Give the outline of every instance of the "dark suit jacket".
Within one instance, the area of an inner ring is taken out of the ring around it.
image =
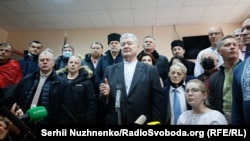
[[[127,94],[125,85],[124,72],[124,62],[107,67],[104,75],[108,80],[110,87],[110,92],[109,96],[107,100],[107,109],[106,120],[108,124],[116,125],[118,120],[117,113],[115,109],[116,89],[117,85],[119,84],[122,86],[121,91],[122,92],[120,105],[121,115],[122,124],[133,124],[140,115],[145,115],[147,119],[145,123],[152,121],[161,121],[163,112],[163,95],[157,68],[153,66],[139,62],[137,62],[136,67],[133,78],[130,88],[129,93]]]
[[[170,92],[169,94],[170,88],[170,82],[169,82],[170,80],[168,79],[164,81],[163,93],[164,101],[164,107],[163,122],[161,123],[168,125],[170,125],[171,121],[171,112],[170,97]],[[186,104],[187,110],[191,110],[192,108],[186,101]],[[190,77],[192,78],[188,79],[186,83],[190,80],[195,78]],[[185,85],[183,85],[182,86],[185,90]]]

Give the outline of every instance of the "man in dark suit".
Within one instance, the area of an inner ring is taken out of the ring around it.
[[[162,118],[163,108],[163,95],[159,77],[158,69],[154,66],[143,63],[137,60],[137,52],[139,49],[138,38],[134,34],[128,33],[124,33],[120,39],[121,49],[124,60],[123,62],[107,67],[104,77],[104,82],[100,86],[100,91],[102,95],[102,100],[106,101],[106,105],[107,110],[106,115],[106,123],[110,125],[121,125],[132,124],[142,115],[146,115],[146,121],[141,124],[145,124],[152,121],[157,121],[161,122]]]

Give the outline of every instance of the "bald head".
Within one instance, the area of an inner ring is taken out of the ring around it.
[[[213,26],[215,27],[211,27],[209,30],[208,34],[214,32],[214,31],[223,33],[224,35],[222,28],[218,26]]]
[[[208,33],[209,39],[210,42],[212,47],[216,47],[218,40],[224,36],[224,34],[222,28],[218,26],[213,26],[215,27],[210,28]]]

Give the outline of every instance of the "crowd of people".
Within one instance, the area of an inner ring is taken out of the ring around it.
[[[62,48],[62,55],[56,57],[50,48],[43,49],[43,44],[39,41],[35,40],[30,43],[28,49],[20,60],[13,60],[11,57],[13,53],[13,46],[8,43],[0,43],[0,83],[1,93],[0,106],[6,106],[16,116],[22,115],[31,109],[40,106],[45,106],[48,116],[33,123],[25,122],[32,132],[36,133],[37,126],[56,125],[133,125],[138,118],[143,114],[146,118],[143,125],[153,121],[157,121],[162,125],[210,125],[214,124],[221,125],[246,125],[250,124],[250,103],[249,58],[247,52],[250,48],[250,19],[248,18],[243,22],[242,27],[232,31],[232,35],[224,35],[222,28],[217,26],[211,27],[208,32],[208,36],[211,43],[211,46],[199,52],[195,62],[193,62],[184,58],[185,50],[185,46],[181,40],[173,40],[170,44],[173,57],[170,59],[159,53],[156,48],[156,38],[153,36],[145,36],[142,41],[143,50],[139,52],[140,41],[134,33],[111,33],[107,36],[109,49],[104,53],[102,43],[96,41],[90,45],[91,53],[86,53],[83,57],[75,53],[74,47],[69,44],[65,44]],[[14,135],[17,139],[22,131],[10,121],[5,122],[7,115],[1,107],[0,112],[0,134],[4,134],[4,130],[11,130],[8,134]],[[7,128],[7,124],[12,125]]]

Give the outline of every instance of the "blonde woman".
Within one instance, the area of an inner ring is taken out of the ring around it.
[[[185,93],[188,104],[192,107],[192,110],[188,110],[182,113],[179,117],[177,123],[179,125],[227,125],[228,123],[226,119],[223,114],[216,110],[213,110],[211,109],[207,106],[205,101],[206,101],[208,94],[207,89],[204,83],[201,81],[197,79],[191,79],[187,84],[185,89]]]

